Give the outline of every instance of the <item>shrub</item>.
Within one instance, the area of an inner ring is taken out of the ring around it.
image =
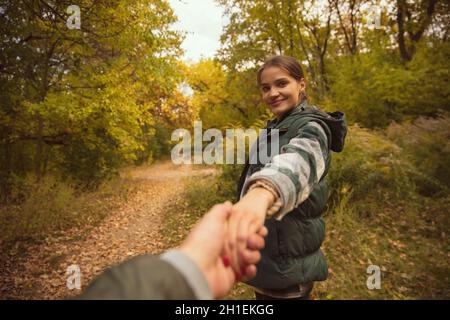
[[[440,196],[448,194],[450,186],[450,169],[448,165],[450,161],[450,118],[448,114],[444,114],[437,118],[427,118],[421,117],[410,123],[402,123],[404,124],[392,123],[386,130],[387,136],[404,150],[406,156],[410,161],[412,165],[410,170],[416,172],[412,176],[420,194],[427,196]]]

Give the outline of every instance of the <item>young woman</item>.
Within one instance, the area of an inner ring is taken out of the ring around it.
[[[325,210],[328,196],[327,184],[324,179],[330,167],[331,159],[331,151],[339,152],[343,148],[346,132],[345,116],[340,112],[328,113],[322,112],[307,103],[306,85],[302,68],[296,59],[286,56],[274,56],[266,61],[257,73],[257,80],[261,90],[262,98],[276,118],[267,124],[268,131],[278,128],[279,138],[279,150],[264,164],[259,158],[256,164],[247,163],[238,184],[238,201],[233,207],[233,213],[229,223],[228,244],[235,270],[239,270],[238,262],[245,253],[247,235],[265,225],[269,231],[265,247],[261,252],[262,258],[257,267],[258,271],[256,277],[247,283],[254,287],[256,299],[308,299],[314,282],[327,279],[328,269],[325,258],[320,248],[325,236],[325,225],[321,215]],[[270,133],[263,140],[261,136],[258,141],[259,150],[268,148]]]

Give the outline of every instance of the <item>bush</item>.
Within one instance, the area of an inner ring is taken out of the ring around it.
[[[338,205],[344,195],[351,193],[349,202],[353,203],[359,213],[372,212],[372,207],[384,202],[410,198],[414,197],[415,188],[409,170],[411,165],[405,157],[401,148],[381,134],[354,125],[349,128],[345,148],[341,153],[333,154],[333,158],[330,171],[327,177],[330,187],[331,204],[333,207]]]
[[[437,118],[428,118],[420,117],[415,122],[402,124],[392,123],[387,129],[387,136],[404,150],[406,156],[413,165],[412,169],[416,174],[412,176],[420,194],[427,196],[442,196],[448,194],[450,186],[450,168],[448,165],[450,162],[450,119],[449,114],[444,114]]]

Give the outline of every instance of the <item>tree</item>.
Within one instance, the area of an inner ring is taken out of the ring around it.
[[[432,24],[433,18],[438,0],[424,0],[410,3],[406,0],[397,0],[397,14],[396,18],[398,29],[398,45],[401,57],[405,61],[411,61],[412,58],[415,52],[416,45],[423,36],[428,27]]]
[[[73,2],[67,1],[22,0],[18,1],[1,1],[0,6],[2,18],[0,25],[1,36],[0,57],[0,99],[1,131],[0,149],[6,154],[2,160],[2,172],[16,172],[20,166],[28,173],[30,163],[38,180],[43,175],[48,167],[63,169],[64,175],[71,176],[86,182],[98,181],[106,176],[121,163],[135,159],[135,154],[149,138],[142,135],[142,128],[153,123],[153,112],[172,96],[181,77],[177,60],[180,53],[181,35],[169,29],[175,18],[169,5],[164,1],[100,1],[90,0],[78,1],[81,17],[80,29],[68,29],[67,22],[69,15],[67,9]],[[20,154],[10,154],[15,149],[21,149]]]

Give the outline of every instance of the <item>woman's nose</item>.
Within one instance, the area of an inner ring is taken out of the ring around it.
[[[277,97],[279,94],[279,92],[275,89],[270,89],[269,96],[269,97],[273,98],[271,97]]]

